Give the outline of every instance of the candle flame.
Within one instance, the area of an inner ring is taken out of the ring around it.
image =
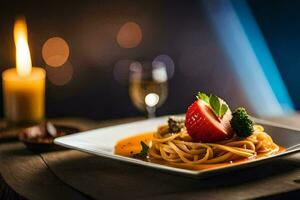
[[[21,76],[28,76],[31,72],[32,65],[31,61],[30,52],[28,44],[27,31],[27,27],[26,22],[24,18],[21,18],[17,19],[14,25],[14,38],[16,49],[16,61],[17,73]]]

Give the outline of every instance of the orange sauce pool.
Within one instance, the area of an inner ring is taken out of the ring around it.
[[[115,154],[128,157],[132,157],[135,154],[139,153],[142,150],[140,142],[142,141],[148,145],[149,145],[153,137],[153,132],[147,132],[145,133],[144,133],[133,136],[120,140],[115,146]],[[194,165],[183,163],[171,163],[161,160],[154,159],[150,159],[147,161],[170,166],[180,168],[195,170],[199,170],[212,169],[229,166],[234,165],[245,162],[248,162],[252,160],[262,158],[267,156],[263,154],[258,154],[256,157],[239,159],[234,161],[230,162],[215,164],[198,164]],[[284,152],[286,148],[282,147],[281,146],[278,153]]]
[[[153,137],[153,132],[145,132],[147,133],[140,134],[130,137],[123,139],[118,142],[115,147],[115,154],[128,157],[132,157],[133,155],[138,153],[142,150],[140,142],[142,141],[149,146],[149,144],[151,141]]]

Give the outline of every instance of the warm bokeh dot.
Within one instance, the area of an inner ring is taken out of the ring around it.
[[[50,82],[55,85],[60,86],[67,84],[72,79],[73,75],[73,67],[70,62],[66,62],[66,63],[58,68],[56,66],[55,68],[47,66],[46,69],[47,73],[47,77]]]
[[[132,48],[136,47],[141,43],[142,39],[142,31],[140,27],[137,23],[133,22],[127,22],[121,27],[117,35],[117,41],[120,46],[124,48]]]
[[[63,65],[67,60],[69,56],[69,47],[66,41],[60,37],[52,37],[45,42],[42,48],[42,56],[47,65],[54,67],[58,67]]]

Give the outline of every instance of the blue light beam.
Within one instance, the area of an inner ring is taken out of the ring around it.
[[[286,88],[271,54],[255,20],[245,0],[204,0],[203,3],[206,13],[211,22],[224,51],[227,56],[232,67],[235,75],[236,75],[247,98],[258,116],[273,116],[280,115],[294,111],[294,107]]]

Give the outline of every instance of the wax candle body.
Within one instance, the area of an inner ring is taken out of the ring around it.
[[[3,83],[4,113],[7,121],[13,123],[32,123],[41,121],[44,117],[45,101],[45,69],[33,67],[30,75],[25,77],[19,76],[16,69],[9,69],[4,71],[2,75]]]

